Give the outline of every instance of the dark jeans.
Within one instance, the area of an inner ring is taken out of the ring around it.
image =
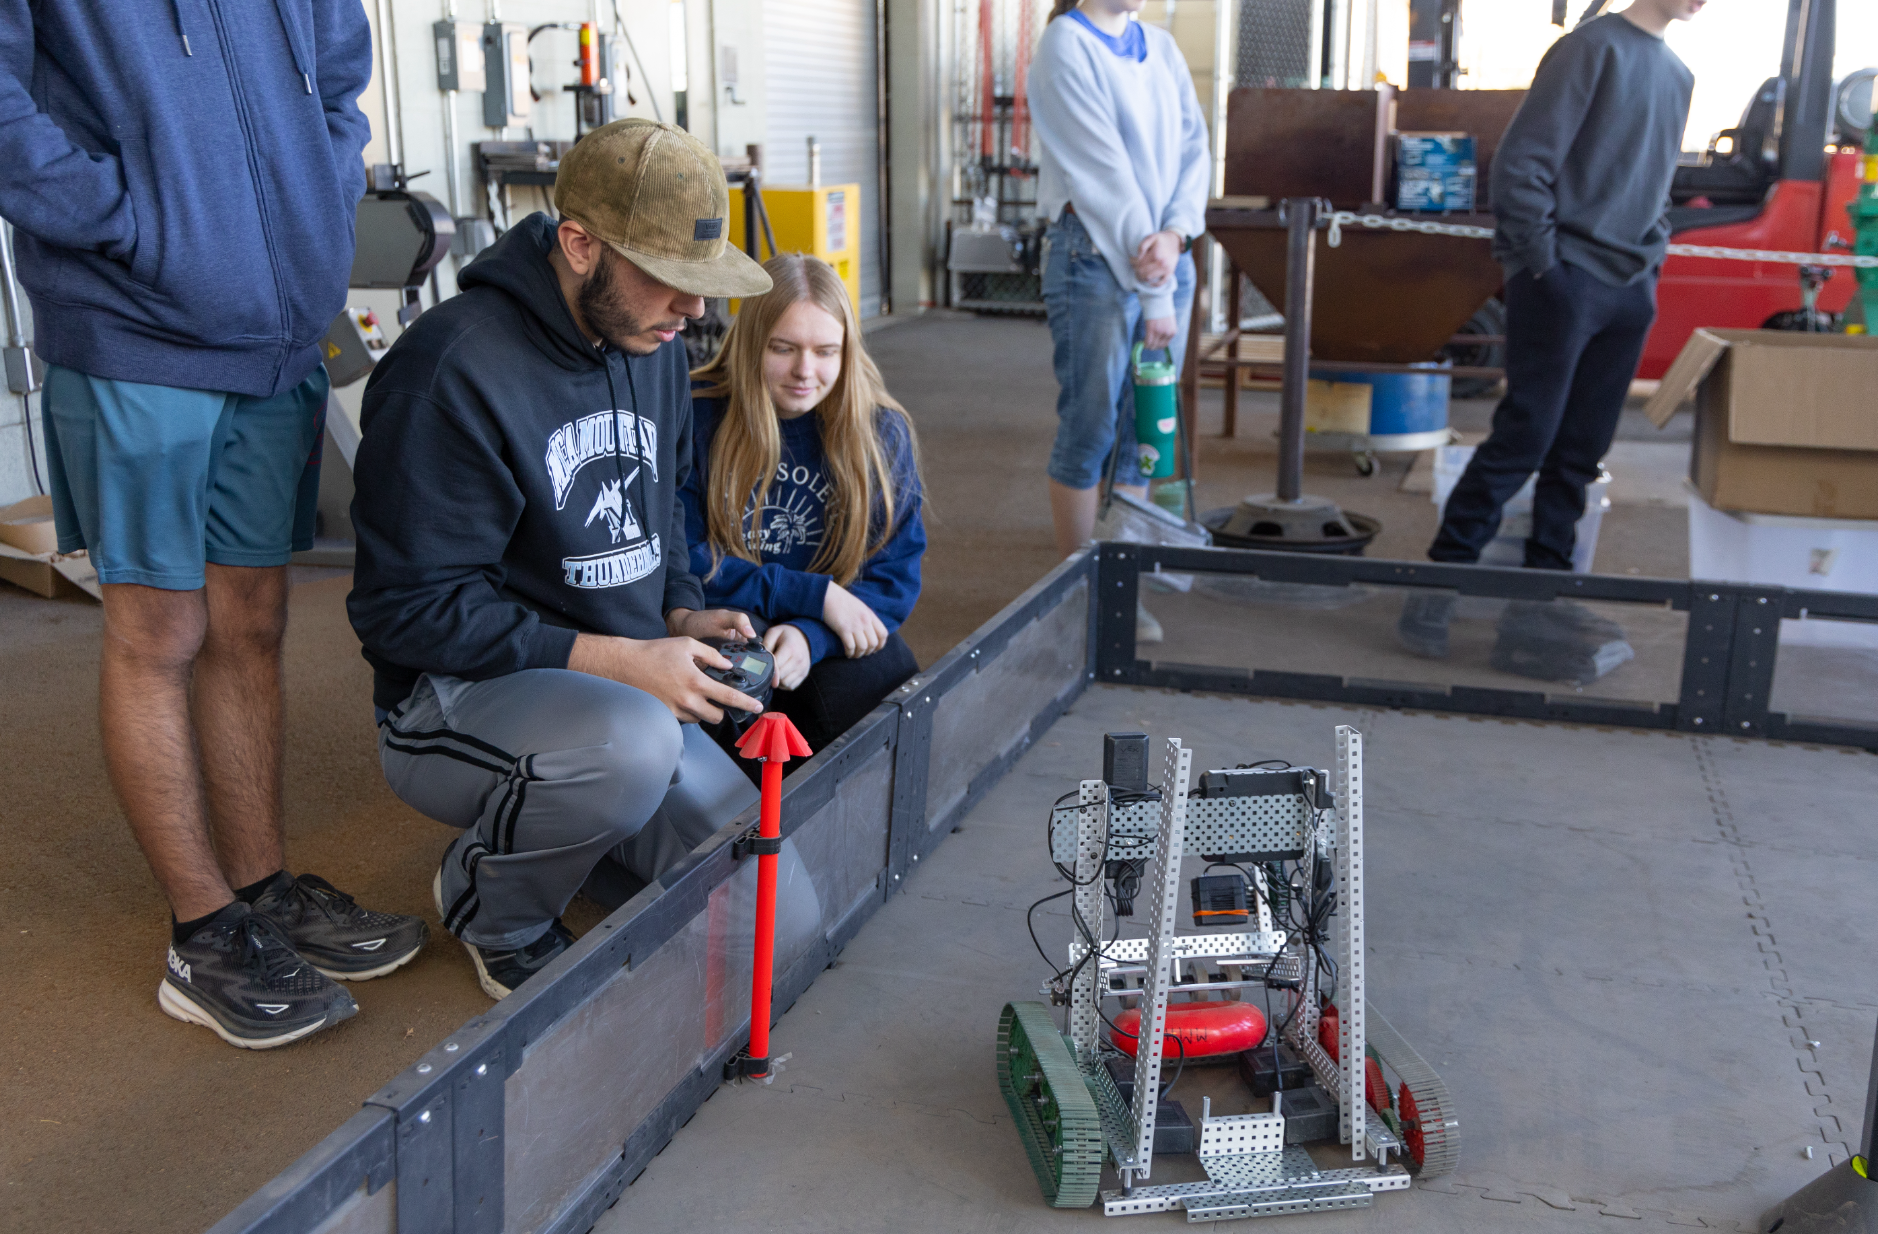
[[[885,697],[919,671],[916,658],[896,630],[878,652],[858,659],[849,659],[838,651],[813,666],[804,681],[793,691],[775,690],[769,708],[788,716],[814,751],[819,752],[873,710]],[[705,727],[732,755],[738,755],[728,724]],[[760,762],[737,757],[737,762],[752,779],[760,784]],[[753,624],[761,634],[767,624],[752,616]]]
[[[1428,557],[1439,562],[1473,563],[1498,531],[1504,505],[1537,470],[1531,535],[1525,546],[1525,567],[1570,571],[1577,523],[1583,513],[1587,489],[1612,441],[1655,311],[1655,278],[1625,287],[1611,287],[1583,269],[1561,262],[1539,279],[1523,271],[1507,280],[1507,393],[1495,411],[1490,437],[1480,445],[1451,494]]]

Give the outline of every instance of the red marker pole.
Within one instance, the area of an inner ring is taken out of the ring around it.
[[[774,711],[761,715],[736,743],[743,757],[763,760],[759,827],[753,850],[759,855],[752,981],[750,1040],[742,1074],[761,1079],[769,1074],[769,1045],[774,959],[777,864],[780,847],[780,809],[784,763],[792,757],[807,757],[812,751],[788,718]]]

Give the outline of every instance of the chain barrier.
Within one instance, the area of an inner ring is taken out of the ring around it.
[[[1757,250],[1671,243],[1666,250],[1671,255],[1803,265],[1878,268],[1878,256],[1842,254],[1825,254],[1767,250]],[[1491,239],[1496,233],[1490,228],[1341,211],[1328,213],[1327,245],[1332,248],[1341,247],[1343,227],[1347,225],[1473,239]]]

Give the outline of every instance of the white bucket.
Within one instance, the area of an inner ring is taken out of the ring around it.
[[[1525,543],[1531,532],[1533,497],[1536,483],[1536,472],[1504,505],[1501,524],[1495,538],[1482,550],[1478,564],[1519,568],[1524,563]],[[1585,510],[1577,526],[1572,571],[1579,573],[1591,573],[1602,517],[1611,504],[1608,494],[1612,476],[1601,467],[1599,478],[1587,487]],[[1434,452],[1434,503],[1443,511],[1448,498],[1475,452],[1475,445],[1437,447]]]

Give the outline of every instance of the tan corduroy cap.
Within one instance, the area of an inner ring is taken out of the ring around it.
[[[769,291],[773,281],[757,262],[727,242],[729,193],[720,163],[700,141],[676,126],[630,117],[589,132],[561,159],[554,190],[555,207],[561,214],[578,222],[653,278],[682,292],[705,297],[750,297]]]

